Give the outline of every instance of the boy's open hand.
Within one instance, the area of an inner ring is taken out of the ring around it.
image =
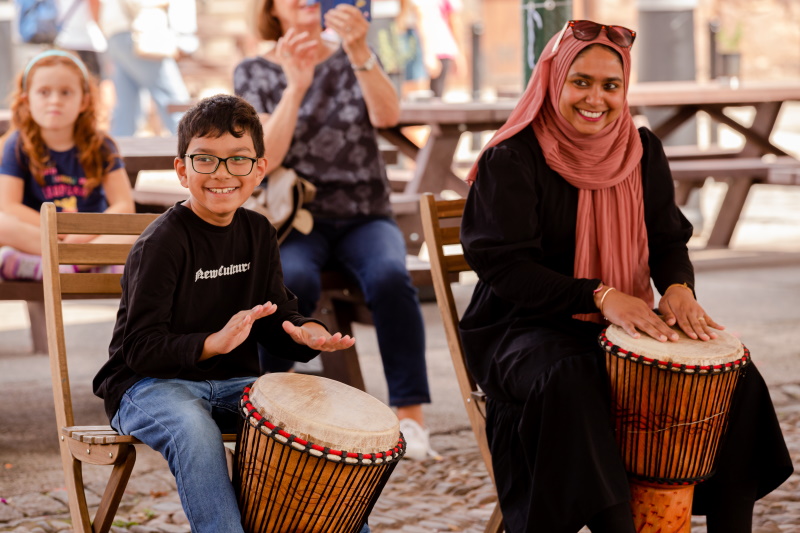
[[[299,327],[294,325],[288,321],[284,321],[282,325],[284,330],[290,335],[295,342],[316,350],[330,352],[345,349],[354,345],[355,339],[347,335],[343,336],[338,332],[332,335],[323,327],[319,324],[313,322],[309,322]]]
[[[202,354],[200,358],[201,361],[220,354],[228,353],[238,346],[247,338],[250,333],[253,323],[257,320],[272,314],[277,310],[277,305],[270,302],[265,302],[267,303],[258,305],[248,310],[241,311],[235,314],[221,330],[208,336],[205,341]]]

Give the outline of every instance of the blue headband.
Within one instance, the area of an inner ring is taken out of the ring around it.
[[[79,67],[83,75],[85,84],[88,85],[89,74],[84,64],[73,55],[64,51],[52,49],[43,52],[33,57],[25,68],[22,79],[22,87],[23,91],[27,90],[27,79],[30,71],[35,64],[42,59],[55,56],[68,58],[76,65]]]

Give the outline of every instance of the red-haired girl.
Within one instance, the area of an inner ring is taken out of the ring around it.
[[[114,142],[98,129],[96,115],[97,89],[85,66],[75,55],[59,50],[48,50],[34,57],[18,77],[11,105],[12,115],[11,129],[6,136],[0,168],[0,279],[41,279],[41,241],[39,229],[39,210],[43,202],[54,202],[60,212],[134,212],[131,186]],[[89,242],[94,236],[68,235],[63,239],[72,242]]]

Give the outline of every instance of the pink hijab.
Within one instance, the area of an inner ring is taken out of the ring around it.
[[[555,55],[552,51],[557,35],[550,39],[536,66],[527,88],[507,121],[496,133],[483,150],[495,145],[532,125],[543,151],[548,166],[579,190],[576,229],[576,248],[574,274],[576,278],[599,278],[607,285],[642,299],[652,308],[655,300],[650,284],[648,240],[645,226],[641,169],[642,143],[627,106],[616,121],[597,134],[587,135],[577,132],[558,110],[558,100],[569,69],[579,52],[589,46],[599,43],[616,50],[622,59],[626,94],[630,77],[630,51],[611,42],[604,29],[593,41],[579,41],[567,30]],[[576,315],[578,319],[604,322],[600,313]],[[469,172],[467,180],[472,183],[477,177],[477,162]]]

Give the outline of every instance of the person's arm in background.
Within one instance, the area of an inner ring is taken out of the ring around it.
[[[409,9],[414,15],[416,21],[417,31],[423,58],[423,62],[429,78],[434,79],[438,77],[441,73],[441,63],[435,52],[435,50],[430,41],[430,32],[431,18],[433,15],[429,10],[437,8],[433,4],[433,0],[409,0]]]
[[[8,245],[22,252],[39,255],[41,254],[41,239],[39,229],[40,218],[38,213],[33,209],[22,204],[24,185],[23,180],[13,176],[0,174],[0,245]]]
[[[393,84],[378,63],[367,70],[354,70],[362,91],[369,115],[371,124],[376,128],[385,128],[395,126],[399,119],[400,108],[398,96]],[[325,14],[325,26],[332,29],[342,38],[342,45],[352,65],[357,66],[365,65],[370,59],[372,52],[367,43],[367,33],[370,25],[359,9],[351,5],[341,4]]]
[[[446,21],[451,30],[455,42],[458,49],[458,53],[454,59],[456,76],[461,82],[466,82],[469,71],[469,68],[464,51],[465,35],[465,28],[462,13],[463,8],[460,0],[449,0],[451,8],[449,12],[449,19]]]
[[[285,35],[280,38],[275,48],[275,56],[279,60],[287,81],[287,86],[272,113],[260,113],[263,126],[267,161],[266,174],[270,173],[281,165],[290,147],[296,126],[301,104],[313,80],[315,64],[315,58],[317,41],[312,40],[306,32],[297,32],[290,28]],[[245,74],[244,67],[239,64],[234,75],[235,84],[234,93],[241,95],[246,92],[242,83],[251,83],[250,76]],[[263,109],[263,105],[257,105],[257,109]],[[249,102],[255,106],[256,102]]]
[[[40,222],[40,216],[37,211],[23,204],[24,186],[24,180],[11,175],[0,174],[0,211],[12,216],[25,223],[34,225],[38,227]]]
[[[88,0],[88,4],[89,10],[91,16],[94,21],[99,23],[100,19],[100,8],[101,10],[100,0]]]

